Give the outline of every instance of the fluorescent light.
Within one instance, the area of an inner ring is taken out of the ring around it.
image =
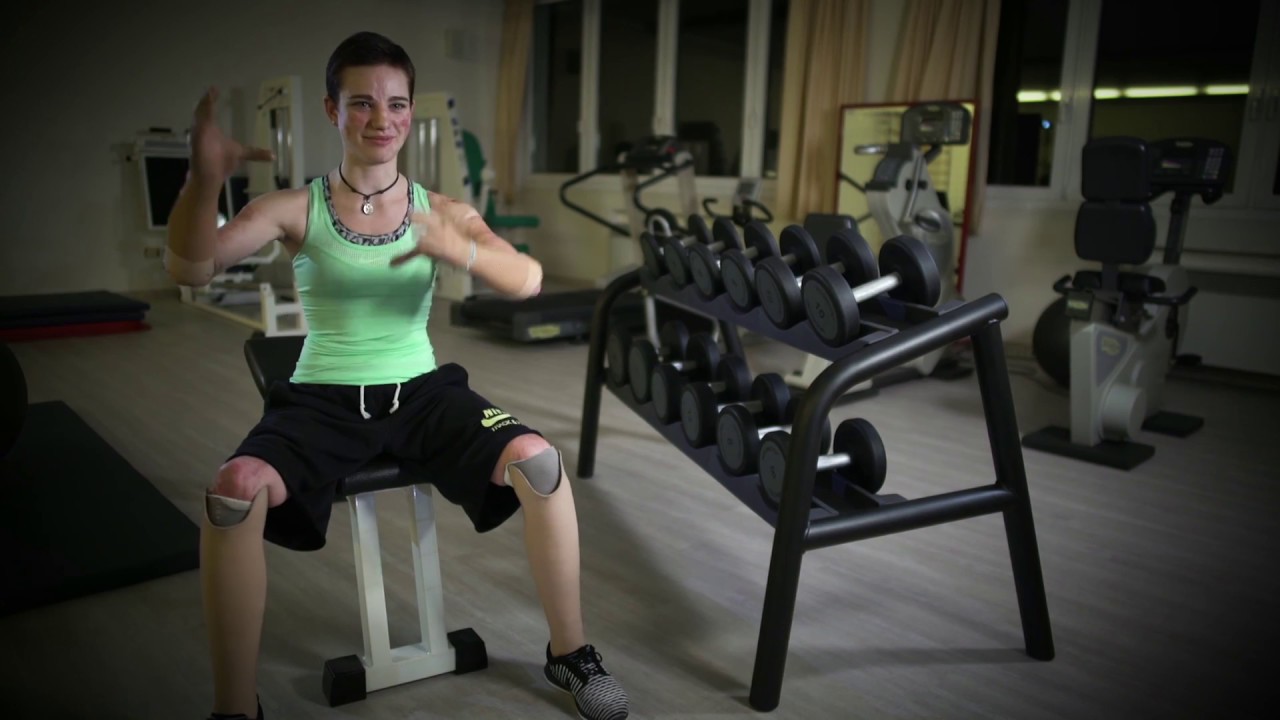
[[[1204,87],[1203,92],[1207,95],[1247,95],[1249,92],[1249,84],[1229,84],[1227,85],[1211,85]]]
[[[1122,96],[1121,90],[1113,88],[1098,88],[1094,90],[1094,99],[1115,99]]]
[[[1033,103],[1044,102],[1049,99],[1049,94],[1044,91],[1036,91],[1024,90],[1018,92],[1017,97],[1018,102]]]
[[[1123,90],[1123,95],[1128,98],[1163,98],[1193,96],[1199,93],[1195,86],[1168,86],[1166,87],[1136,87]]]
[[[1049,92],[1049,99],[1055,102],[1061,102],[1061,92],[1058,90],[1053,90]]]

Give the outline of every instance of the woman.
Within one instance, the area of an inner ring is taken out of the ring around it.
[[[281,190],[258,197],[221,228],[216,222],[218,190],[243,161],[271,161],[270,151],[245,147],[224,135],[213,120],[217,91],[212,89],[198,103],[192,134],[192,170],[170,216],[166,268],[180,285],[203,286],[217,273],[277,239],[289,250],[309,330],[294,376],[270,391],[263,417],[219,470],[208,492],[201,534],[201,574],[213,672],[215,719],[263,720],[256,688],[256,669],[266,597],[264,539],[295,550],[323,547],[336,481],[384,452],[419,466],[445,497],[463,507],[479,533],[491,530],[523,507],[527,556],[550,631],[544,671],[551,684],[573,695],[579,714],[590,720],[627,718],[628,698],[584,636],[580,602],[578,530],[573,498],[559,452],[540,435],[469,388],[466,371],[456,364],[437,365],[426,328],[438,262],[465,269],[499,293],[516,298],[533,296],[540,288],[541,266],[494,234],[471,207],[428,192],[398,173],[396,158],[411,130],[415,70],[405,50],[382,35],[362,31],[344,40],[331,55],[326,72],[325,112],[342,137],[343,158],[338,167],[303,188]]]

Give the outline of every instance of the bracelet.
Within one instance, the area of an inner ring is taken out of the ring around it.
[[[469,273],[474,265],[477,255],[477,244],[475,240],[470,240],[470,254],[465,267],[465,270]]]

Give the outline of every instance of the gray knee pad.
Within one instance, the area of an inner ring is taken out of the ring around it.
[[[551,446],[539,453],[520,461],[509,463],[506,470],[508,485],[512,484],[514,476],[522,477],[535,493],[544,497],[549,496],[559,488],[563,472],[563,468],[559,451]]]
[[[206,509],[209,520],[214,525],[220,527],[229,527],[239,524],[248,515],[252,505],[252,501],[226,497],[206,492]]]

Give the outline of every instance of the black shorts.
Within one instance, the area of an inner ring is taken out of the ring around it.
[[[479,533],[498,527],[520,507],[513,489],[490,482],[504,447],[521,434],[539,434],[469,388],[467,371],[457,364],[447,364],[400,385],[398,409],[392,412],[397,385],[363,386],[355,386],[278,382],[269,389],[262,418],[230,457],[251,456],[267,462],[281,475],[289,495],[284,503],[268,510],[264,538],[278,545],[295,550],[317,550],[323,547],[338,481],[366,466],[374,457],[389,456],[399,460],[403,469],[435,487],[445,499],[463,508]],[[362,407],[371,417],[362,417]]]

